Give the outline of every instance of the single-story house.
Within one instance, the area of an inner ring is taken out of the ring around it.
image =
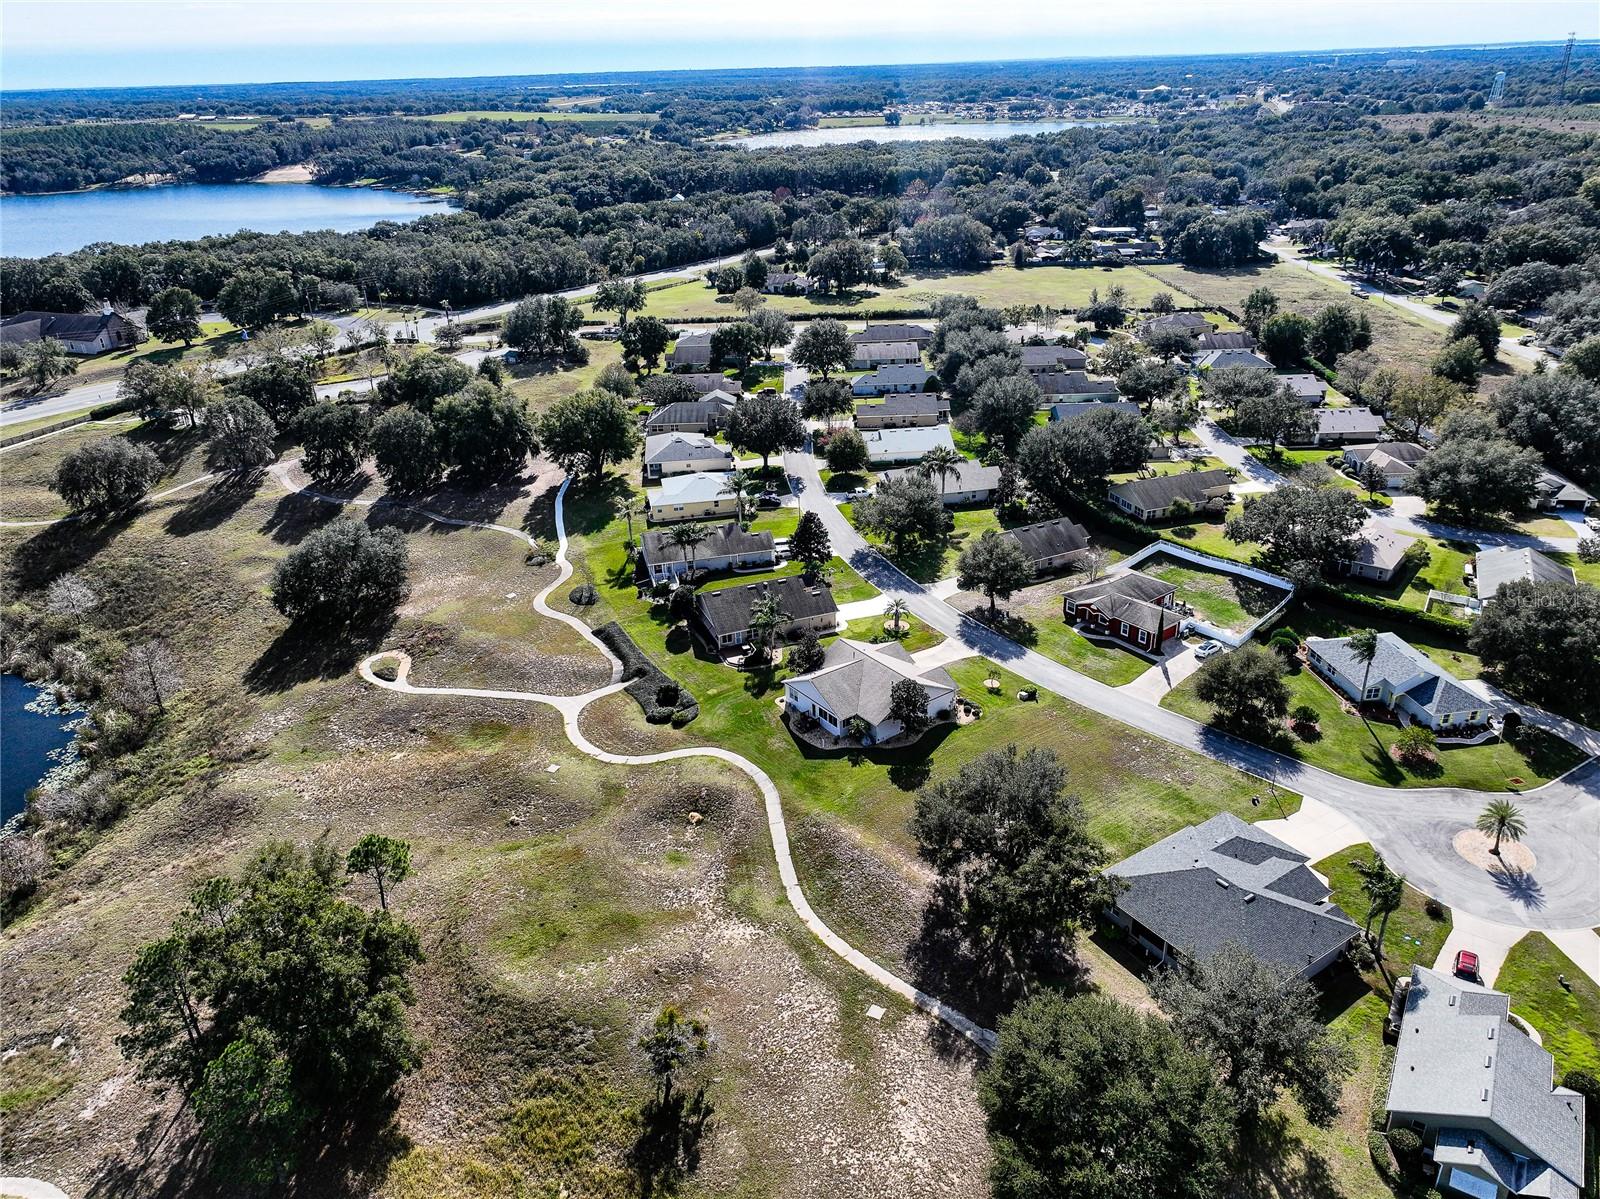
[[[678,402],[665,405],[653,411],[645,421],[646,434],[663,434],[673,432],[704,434],[712,432],[725,426],[730,408],[719,403],[710,401]]]
[[[1334,962],[1362,929],[1332,900],[1329,886],[1310,868],[1308,856],[1227,811],[1188,827],[1109,867],[1106,872],[1125,884],[1106,914],[1158,961],[1205,961],[1230,944],[1242,947],[1261,960],[1310,980]]]
[[[1415,472],[1416,465],[1428,454],[1426,448],[1413,442],[1382,442],[1368,445],[1349,446],[1343,451],[1343,468],[1354,477],[1369,463],[1375,465],[1383,474],[1385,490],[1406,490]]]
[[[933,332],[922,325],[892,323],[890,324],[868,325],[864,330],[850,335],[848,341],[853,346],[877,342],[910,342],[917,345],[919,349],[925,348],[932,342]]]
[[[1193,337],[1213,330],[1214,326],[1202,316],[1194,313],[1172,313],[1145,321],[1136,327],[1136,334],[1140,340],[1148,341],[1151,336],[1160,331],[1171,329],[1179,329]]]
[[[1066,518],[1058,518],[1012,528],[1002,534],[1017,543],[1027,556],[1036,575],[1060,569],[1081,557],[1089,549],[1089,535],[1084,527]]]
[[[1214,349],[1200,353],[1196,359],[1197,368],[1214,370],[1232,368],[1241,368],[1254,370],[1271,371],[1275,368],[1270,361],[1251,350],[1239,349]]]
[[[921,364],[921,352],[914,342],[863,342],[852,346],[851,370],[872,370],[883,366],[899,364],[910,365]]]
[[[1366,407],[1352,406],[1335,408],[1317,408],[1308,413],[1307,423],[1288,438],[1292,444],[1318,446],[1327,445],[1341,445],[1374,441],[1381,435],[1385,420]]]
[[[1415,543],[1415,539],[1398,535],[1379,529],[1367,528],[1360,533],[1355,554],[1350,558],[1340,560],[1337,564],[1344,574],[1354,577],[1384,583],[1391,582],[1399,569],[1406,553]]]
[[[1045,241],[1062,240],[1062,232],[1058,227],[1051,225],[1033,225],[1025,228],[1022,235],[1030,242],[1036,243]]]
[[[1084,236],[1093,239],[1127,240],[1136,237],[1139,232],[1138,228],[1131,226],[1089,226],[1084,231]]]
[[[643,461],[645,479],[656,479],[692,472],[725,472],[734,469],[734,457],[731,451],[703,434],[673,431],[646,436]]]
[[[1033,380],[1047,399],[1061,398],[1075,401],[1096,400],[1114,401],[1120,397],[1115,380],[1090,378],[1084,371],[1054,371],[1033,376]]]
[[[1310,667],[1354,702],[1375,703],[1404,714],[1413,722],[1435,730],[1472,727],[1484,723],[1491,713],[1485,700],[1464,688],[1456,679],[1393,632],[1379,632],[1377,654],[1370,664],[1357,657],[1349,637],[1308,639],[1306,643]]]
[[[1001,469],[996,466],[986,466],[964,458],[954,472],[944,477],[935,475],[927,480],[937,489],[942,488],[942,501],[947,506],[955,507],[988,502],[999,484]],[[921,474],[920,467],[913,466],[883,471],[880,478],[884,481]]]
[[[1485,297],[1487,290],[1487,285],[1478,280],[1463,280],[1457,287],[1455,291],[1457,297],[1473,300],[1481,300]]]
[[[1536,482],[1533,502],[1535,507],[1545,510],[1574,509],[1586,513],[1595,501],[1594,496],[1565,477],[1547,468],[1541,471],[1540,479]]]
[[[711,366],[711,343],[712,331],[708,330],[681,331],[668,358],[668,369],[675,371],[699,371]]]
[[[695,387],[701,400],[715,392],[720,391],[734,398],[742,394],[743,387],[740,381],[717,372],[695,372],[691,371],[677,376],[685,382]]]
[[[743,530],[737,522],[731,521],[710,530],[694,548],[695,571],[717,572],[738,568],[772,567],[778,564],[773,534],[765,532],[756,533]],[[641,560],[643,571],[652,583],[662,582],[687,572],[689,551],[672,541],[669,532],[648,530],[641,539]]]
[[[859,403],[854,406],[854,417],[857,427],[862,430],[929,426],[937,424],[949,417],[949,401],[936,394],[916,393],[891,395],[880,402]]]
[[[1413,967],[1405,994],[1386,1102],[1389,1128],[1411,1128],[1424,1143],[1440,1194],[1485,1199],[1537,1196],[1541,1199],[1579,1199],[1585,1184],[1585,1096],[1555,1083],[1554,1058],[1511,1019],[1508,996],[1418,965]]]
[[[664,523],[704,519],[721,516],[733,517],[738,514],[734,494],[726,489],[727,472],[693,472],[664,478],[659,486],[646,489],[646,513],[648,523]]]
[[[1020,350],[1022,368],[1029,374],[1036,375],[1069,370],[1084,370],[1089,360],[1083,351],[1074,347],[1049,345],[1043,346],[1023,345]]]
[[[1224,332],[1212,331],[1199,334],[1195,339],[1195,351],[1197,355],[1217,350],[1234,350],[1255,351],[1258,344],[1257,339],[1247,331]]]
[[[919,462],[928,451],[938,446],[954,451],[955,447],[949,426],[942,424],[934,426],[875,430],[864,433],[870,464],[874,468],[899,464]]]
[[[146,333],[142,326],[114,310],[109,303],[95,313],[61,313],[31,310],[18,313],[0,322],[0,344],[27,344],[49,339],[58,340],[70,354],[91,355],[115,348],[137,345],[145,339]]]
[[[1136,416],[1140,415],[1139,404],[1129,401],[1087,401],[1085,402],[1067,402],[1051,404],[1049,411],[1049,419],[1053,422],[1071,421],[1094,411],[1112,411],[1127,412]]]
[[[889,716],[891,691],[896,683],[907,678],[921,686],[927,697],[927,714],[932,720],[950,712],[957,697],[957,688],[944,668],[919,669],[912,656],[899,643],[871,644],[841,638],[828,647],[822,665],[816,670],[785,682],[785,711],[810,715],[831,733],[842,736],[852,719],[862,720],[868,727],[867,742],[876,745],[901,733],[903,725]]]
[[[1298,400],[1309,405],[1319,405],[1325,402],[1328,388],[1326,383],[1316,375],[1305,373],[1288,373],[1280,376],[1280,380]]]
[[[1130,569],[1066,591],[1062,596],[1064,618],[1073,623],[1084,623],[1100,634],[1121,639],[1147,653],[1159,654],[1167,641],[1178,634],[1182,622],[1175,608],[1176,587],[1150,576]]]
[[[1519,580],[1573,584],[1577,580],[1573,570],[1530,548],[1516,548],[1502,546],[1479,551],[1474,559],[1474,575],[1478,600],[1485,602],[1491,600],[1503,585]]]
[[[1181,501],[1194,510],[1226,510],[1231,500],[1231,476],[1226,469],[1216,468],[1202,471],[1187,471],[1128,481],[1111,486],[1107,495],[1115,506],[1138,519],[1147,522],[1163,518],[1170,514],[1174,505]]]
[[[858,396],[868,396],[898,393],[919,393],[925,391],[932,375],[930,371],[920,363],[900,363],[881,366],[855,379],[852,385],[852,394]]]
[[[808,276],[791,272],[779,271],[769,271],[762,290],[767,294],[781,294],[792,295],[805,294],[811,290],[812,284]]]
[[[792,639],[807,631],[823,634],[832,632],[838,625],[838,607],[826,582],[807,582],[801,575],[780,578],[699,591],[696,596],[695,607],[698,618],[711,640],[720,649],[727,649],[748,643],[752,607],[759,600],[773,598],[786,618],[775,632],[779,639]]]

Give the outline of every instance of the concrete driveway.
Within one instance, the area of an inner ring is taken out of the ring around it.
[[[1366,838],[1361,829],[1340,811],[1315,799],[1303,798],[1300,809],[1288,817],[1260,821],[1256,826],[1307,856],[1311,863],[1315,863],[1347,847],[1364,842]]]
[[[1463,911],[1454,911],[1451,932],[1431,967],[1447,975],[1451,975],[1456,952],[1468,949],[1479,954],[1479,973],[1482,984],[1487,987],[1493,986],[1512,947],[1528,933],[1527,929],[1491,921]]]
[[[1492,874],[1467,862],[1453,851],[1454,834],[1473,824],[1489,796],[1459,787],[1391,789],[1348,779],[1244,741],[1081,674],[1018,644],[959,612],[898,570],[865,542],[825,494],[811,454],[786,454],[785,467],[803,509],[820,514],[836,552],[881,592],[904,599],[915,617],[1032,683],[1102,715],[1329,805],[1351,819],[1394,867],[1421,890],[1453,908],[1523,928],[1558,929],[1600,926],[1600,764],[1590,762],[1555,782],[1524,793],[1517,799],[1530,828],[1524,843],[1537,857],[1537,870],[1523,875]]]
[[[1157,704],[1171,690],[1197,671],[1202,663],[1195,653],[1198,647],[1173,639],[1168,645],[1168,654],[1131,682],[1121,686],[1118,690]]]

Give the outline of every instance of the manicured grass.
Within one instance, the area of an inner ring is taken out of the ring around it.
[[[844,635],[850,639],[875,643],[897,641],[908,652],[914,654],[938,645],[946,639],[942,634],[909,615],[901,617],[901,630],[898,635],[892,635],[886,627],[888,617],[882,613],[857,618],[846,625]]]
[[[1068,625],[1063,617],[1059,600],[1051,600],[1017,614],[1031,622],[1035,638],[1031,645],[1036,651],[1079,672],[1111,686],[1121,686],[1134,680],[1154,665],[1150,660],[1110,645],[1089,641]]]
[[[840,296],[766,296],[766,305],[795,317],[835,316],[845,319],[864,319],[885,311],[927,313],[935,296],[968,293],[987,305],[1040,304],[1062,309],[1075,309],[1087,303],[1093,290],[1103,293],[1115,284],[1126,288],[1133,305],[1146,305],[1155,293],[1169,288],[1138,268],[1122,266],[1104,268],[1043,266],[1019,270],[1009,266],[997,266],[980,271],[909,275],[892,286],[863,288]],[[718,296],[700,277],[650,291],[644,314],[668,320],[705,319],[739,319],[729,296]],[[585,309],[593,317],[604,319],[607,314],[595,312],[591,305]]]
[[[567,517],[578,574],[598,587],[601,603],[578,611],[592,625],[618,619],[642,649],[697,696],[702,714],[683,731],[653,730],[662,745],[718,744],[746,755],[772,775],[787,802],[845,820],[869,836],[911,850],[907,826],[914,790],[932,778],[943,777],[983,750],[1010,742],[1053,747],[1069,763],[1071,787],[1084,797],[1096,830],[1120,856],[1224,808],[1248,818],[1277,814],[1251,807],[1250,796],[1261,790],[1255,781],[1197,755],[1118,726],[1089,711],[1045,694],[1037,704],[1013,698],[1023,681],[1003,670],[1001,695],[989,695],[981,684],[988,671],[977,661],[963,661],[949,668],[962,693],[982,705],[984,718],[966,728],[941,727],[914,749],[858,754],[802,748],[782,725],[777,704],[788,668],[748,675],[699,655],[686,635],[672,630],[663,613],[637,597],[624,567],[622,521],[611,516],[611,505],[627,485],[618,479],[604,493],[592,487],[568,496]]]
[[[1388,752],[1399,732],[1398,725],[1367,721],[1344,710],[1342,698],[1305,666],[1284,677],[1290,693],[1290,711],[1304,703],[1319,713],[1318,732],[1307,741],[1280,729],[1270,737],[1272,746],[1305,762],[1360,781],[1395,787],[1459,786],[1484,791],[1518,791],[1539,786],[1583,761],[1584,755],[1568,743],[1542,731],[1526,728],[1516,747],[1497,740],[1482,745],[1440,747],[1437,767],[1403,768]],[[1196,678],[1192,676],[1162,698],[1162,705],[1204,722],[1211,722],[1214,709],[1195,695]],[[1300,612],[1276,627],[1289,627],[1300,637],[1325,635],[1323,617],[1302,621]]]
[[[1497,989],[1511,996],[1511,1010],[1539,1032],[1545,1049],[1554,1056],[1557,1081],[1572,1068],[1600,1073],[1600,988],[1543,934],[1532,932],[1511,948],[1495,984]],[[1556,979],[1563,974],[1568,984],[1564,989]]]
[[[1185,473],[1195,470],[1206,470],[1224,467],[1223,463],[1218,459],[1207,457],[1206,458],[1181,461],[1162,460],[1158,459],[1147,461],[1141,470],[1117,473],[1108,476],[1108,484],[1114,484],[1129,481],[1148,475],[1161,476]]]
[[[1137,570],[1177,587],[1177,599],[1189,604],[1204,621],[1224,628],[1241,631],[1268,612],[1285,598],[1285,591],[1218,570],[1183,563],[1167,555],[1157,554],[1139,564]]]
[[[526,363],[508,367],[511,391],[526,401],[531,415],[540,415],[559,399],[594,386],[605,365],[622,360],[619,343],[584,341],[590,356],[588,364],[569,369],[557,369],[546,363]]]
[[[1575,552],[1547,553],[1552,559],[1574,571],[1577,579],[1595,586],[1600,586],[1600,562],[1584,563]]]
[[[831,579],[831,587],[836,603],[843,604],[871,598],[878,592],[868,584],[842,558],[834,557],[828,567]],[[788,561],[771,571],[731,574],[713,579],[700,585],[699,590],[708,591],[789,577],[801,574],[804,566],[796,561]]]
[[[1393,500],[1380,492],[1369,496],[1365,488],[1338,468],[1340,455],[1324,449],[1280,449],[1275,455],[1262,446],[1252,446],[1247,452],[1270,469],[1287,478],[1294,478],[1309,464],[1325,465],[1331,473],[1329,481],[1331,485],[1350,491],[1369,507],[1382,508],[1392,507]]]
[[[1349,590],[1377,596],[1419,611],[1424,610],[1430,589],[1455,594],[1472,594],[1465,578],[1464,567],[1474,558],[1476,547],[1464,542],[1448,542],[1428,537],[1413,539],[1427,551],[1425,558],[1403,562],[1392,581],[1386,584],[1350,579],[1340,580],[1340,586]]]
[[[1401,905],[1390,917],[1384,933],[1384,955],[1391,975],[1397,977],[1408,972],[1413,963],[1432,968],[1454,923],[1450,909],[1436,905],[1442,916],[1436,920],[1426,911],[1427,897],[1409,885],[1404,888]],[[1363,843],[1345,848],[1313,865],[1313,869],[1328,879],[1334,900],[1356,923],[1364,925],[1369,902],[1361,890],[1361,880],[1354,863],[1373,860],[1374,850],[1370,844]],[[1373,936],[1377,935],[1380,919],[1373,919]]]

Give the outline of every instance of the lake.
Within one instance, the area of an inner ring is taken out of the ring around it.
[[[49,714],[28,708],[41,694],[41,690],[15,675],[0,675],[0,740],[4,743],[0,756],[0,825],[24,809],[26,794],[61,760],[62,754],[73,740],[74,734],[69,725],[82,718],[82,713]]]
[[[304,183],[237,183],[125,188],[59,194],[0,197],[0,254],[33,258],[72,251],[100,241],[128,244],[192,239],[247,230],[264,232],[330,230],[346,232],[367,228],[381,221],[407,221],[448,209],[444,201],[412,194],[368,188],[343,188]]]
[[[1077,122],[1061,120],[999,122],[966,124],[953,122],[884,126],[837,127],[784,131],[732,139],[733,143],[752,149],[801,146],[810,147],[871,141],[880,143],[937,141],[955,137],[978,139],[997,139],[1057,132],[1068,128],[1108,122]]]

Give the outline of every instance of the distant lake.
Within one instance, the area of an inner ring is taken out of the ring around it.
[[[1057,132],[1067,128],[1107,122],[1079,122],[1060,120],[1018,122],[902,124],[894,127],[882,126],[835,127],[785,131],[731,139],[733,143],[752,149],[795,146],[808,147],[869,141],[884,143],[937,141],[957,137],[977,139],[997,139]]]
[[[59,754],[73,741],[74,733],[67,725],[81,717],[81,713],[49,714],[29,710],[28,706],[41,695],[41,690],[15,675],[0,675],[0,738],[4,743],[4,752],[0,754],[0,824],[24,810],[26,794],[59,762]]]
[[[302,183],[242,183],[234,184],[198,184],[0,197],[0,254],[33,258],[72,251],[100,241],[135,245],[151,241],[184,240],[248,230],[264,232],[327,230],[346,232],[367,228],[381,221],[405,221],[447,210],[445,202],[407,193],[365,188],[344,188]]]

